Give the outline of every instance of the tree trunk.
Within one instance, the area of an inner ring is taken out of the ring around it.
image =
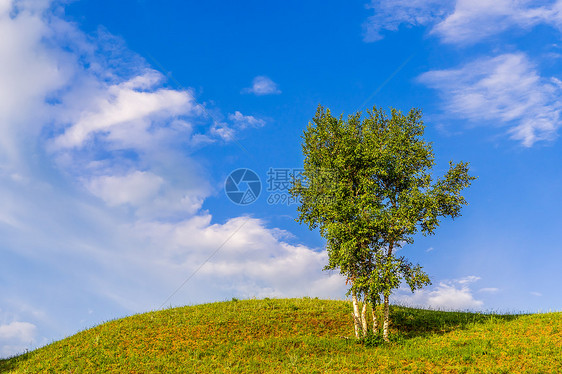
[[[361,315],[362,328],[363,336],[365,337],[367,334],[368,329],[366,315],[367,307],[367,303],[364,299],[363,303]]]
[[[389,321],[389,298],[390,290],[387,290],[389,291],[385,293],[384,298],[384,305],[383,328],[383,338],[385,342],[389,341],[388,335]],[[393,245],[394,243],[391,241],[389,245],[387,254],[387,258],[389,261],[392,255]],[[390,281],[387,277],[386,281],[388,286]]]
[[[360,324],[360,318],[358,301],[356,291],[352,291],[353,312],[353,314],[352,312],[354,324],[355,334],[356,338],[360,338],[359,334]]]
[[[377,335],[378,326],[378,322],[376,314],[376,307],[374,304],[372,307],[373,331],[373,334],[376,335]]]
[[[385,342],[389,341],[388,335],[389,321],[389,296],[385,294],[384,299],[384,307],[383,334],[383,338]]]

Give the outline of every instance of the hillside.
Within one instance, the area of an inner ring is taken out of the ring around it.
[[[347,338],[352,336],[349,302],[305,298],[232,301],[177,308],[142,314],[108,322],[26,354],[0,361],[0,373],[99,373],[104,372],[127,373],[246,372],[311,373],[372,372],[437,373],[441,372],[548,373],[562,372],[562,313],[526,315],[491,315],[471,313],[432,311],[392,306],[393,329],[394,341],[387,345],[369,347]]]

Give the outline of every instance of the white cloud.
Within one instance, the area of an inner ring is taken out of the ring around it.
[[[539,71],[523,53],[510,53],[491,58],[483,58],[456,69],[432,71],[422,75],[420,80],[441,92],[447,110],[476,122],[486,121],[508,126],[511,137],[522,142],[527,148],[539,141],[554,139],[560,125],[559,82],[557,78],[542,77]],[[426,25],[431,29],[430,34],[437,36],[445,43],[460,45],[473,44],[501,34],[509,30],[529,31],[537,25],[547,25],[562,31],[562,0],[546,2],[502,0],[495,1],[481,0],[461,0],[440,2],[374,0],[367,6],[376,13],[365,22],[365,41],[375,41],[383,38],[382,30],[397,31],[401,25],[408,27]]]
[[[233,140],[235,136],[235,130],[229,127],[227,124],[223,123],[215,123],[212,127],[210,133],[210,134],[228,142]]]
[[[52,39],[57,36],[51,26],[56,23],[41,17],[41,9],[35,9],[40,3],[35,3],[33,8],[11,17],[10,12],[13,4],[11,1],[3,0],[0,9],[0,76],[0,172],[10,170],[25,174],[24,166],[27,148],[22,145],[26,136],[36,136],[48,114],[48,107],[44,102],[49,93],[62,89],[73,73],[72,57],[62,49],[56,53],[42,42],[42,39]]]
[[[529,147],[538,141],[555,139],[560,123],[560,89],[549,80],[540,76],[535,67],[524,53],[505,54],[492,58],[483,58],[467,64],[460,68],[455,69],[431,71],[420,75],[419,81],[439,91],[444,101],[445,110],[451,115],[458,115],[474,122],[483,122],[487,124],[508,126],[512,138],[521,141],[523,145]]]
[[[0,15],[4,16],[4,15],[9,13],[10,12],[12,7],[11,0],[1,0],[0,3]]]
[[[561,17],[562,1],[557,1],[551,4],[543,6],[534,6],[535,2],[528,0],[498,0],[494,1],[482,0],[457,0],[454,12],[433,28],[432,33],[439,35],[445,43],[474,43],[505,31],[511,28],[529,29],[538,24],[543,23],[559,28],[562,26]]]
[[[231,113],[228,118],[235,123],[238,128],[243,129],[250,127],[258,128],[265,125],[265,121],[250,115],[244,115],[239,111],[235,111],[235,113]]]
[[[487,288],[482,288],[478,290],[478,292],[487,293],[496,293],[500,291],[500,289],[499,288],[489,287]]]
[[[252,87],[243,89],[241,93],[251,93],[259,96],[263,95],[280,94],[281,92],[278,87],[276,83],[266,76],[258,76],[253,79]]]
[[[483,0],[429,1],[417,0],[413,1],[401,0],[396,1],[388,0],[372,0],[366,7],[374,10],[374,15],[369,17],[363,26],[364,30],[364,40],[369,43],[384,38],[382,30],[397,31],[399,27],[426,26],[431,27],[431,34],[439,36],[443,42],[458,44],[472,44],[514,28],[522,30],[528,30],[539,24],[545,24],[562,30],[562,1],[558,0],[541,6],[536,6],[536,2],[529,0],[499,0],[495,1]]]
[[[31,347],[35,340],[36,332],[36,327],[34,324],[26,322],[10,322],[12,323],[0,325],[0,357],[8,357],[19,353],[27,348]]]
[[[481,279],[480,277],[476,276],[467,276],[456,280],[457,283],[462,284],[466,284],[473,283]]]
[[[214,136],[227,142],[234,140],[238,131],[244,130],[248,128],[259,128],[264,126],[266,122],[262,119],[249,115],[243,115],[240,111],[236,111],[228,115],[228,119],[231,123],[231,125],[224,122],[215,122],[211,128],[210,135]]]
[[[398,302],[405,305],[447,310],[474,310],[483,307],[483,301],[474,298],[473,292],[470,288],[470,284],[480,279],[480,277],[474,276],[469,276],[459,279],[439,282],[437,286],[431,287],[433,290],[424,289],[416,291],[412,294],[405,290],[396,294],[392,299]]]
[[[543,296],[542,293],[534,291],[529,293],[534,296],[539,297]]]
[[[80,108],[80,116],[75,123],[65,130],[63,134],[55,139],[55,147],[60,148],[69,148],[82,146],[93,133],[103,133],[111,140],[127,144],[133,143],[130,139],[146,133],[151,123],[163,118],[168,118],[191,113],[196,106],[190,94],[186,92],[160,88],[151,92],[143,90],[152,89],[161,79],[155,71],[149,71],[144,74],[122,83],[103,87],[90,98],[91,106]]]
[[[407,27],[427,25],[443,19],[446,13],[452,11],[453,5],[451,1],[431,0],[373,0],[366,7],[374,10],[374,15],[369,17],[363,25],[364,35],[364,41],[369,42],[377,41],[384,38],[382,30],[397,31],[401,25]]]
[[[231,140],[235,130],[210,119],[203,106],[196,103],[190,91],[166,88],[164,78],[105,34],[85,35],[73,25],[51,14],[46,0],[41,7],[27,8],[33,2],[17,2],[22,11],[9,18],[10,5],[0,0],[0,111],[0,235],[5,264],[0,291],[0,305],[25,322],[2,326],[0,336],[14,336],[14,342],[3,348],[0,355],[17,353],[26,348],[30,337],[37,345],[118,316],[154,309],[218,248],[225,245],[171,301],[175,304],[195,303],[239,296],[342,296],[345,285],[340,275],[322,272],[327,254],[304,246],[291,244],[275,229],[255,218],[235,217],[220,223],[213,222],[213,215],[202,208],[203,201],[215,191],[204,166],[191,157],[192,147],[211,143],[218,138]],[[228,117],[236,130],[263,125],[263,120],[237,112]],[[264,77],[257,77],[250,92],[257,94],[281,93],[274,82]],[[45,314],[39,317],[21,307],[27,305]],[[21,300],[17,305],[10,302],[10,298]]]
[[[178,222],[140,221],[119,227],[120,236],[128,244],[118,251],[110,250],[103,253],[90,253],[91,266],[100,262],[104,263],[102,271],[86,271],[94,283],[89,288],[89,292],[94,289],[98,298],[105,301],[109,300],[123,308],[129,313],[157,308],[161,305],[180,305],[228,299],[232,297],[297,297],[306,295],[324,297],[343,297],[346,287],[344,279],[338,274],[321,271],[327,262],[326,252],[312,249],[305,246],[290,244],[278,239],[279,230],[267,228],[262,220],[249,217],[238,217],[230,219],[222,224],[212,223],[212,215],[201,213],[190,218]]]
[[[327,252],[317,251],[302,245],[292,245],[278,239],[279,231],[266,228],[264,222],[258,219],[247,217],[232,218],[223,224],[212,224],[210,215],[201,214],[188,220],[176,223],[139,223],[133,228],[141,239],[159,245],[159,251],[153,254],[158,258],[145,258],[147,265],[157,263],[163,266],[174,268],[179,265],[183,270],[183,276],[176,281],[179,286],[181,278],[185,278],[203,264],[196,278],[221,289],[224,294],[235,294],[243,297],[262,296],[302,296],[306,294],[323,297],[345,293],[345,281],[339,274],[332,274],[321,271],[327,262]],[[186,290],[193,286],[189,284]],[[216,254],[209,259],[212,253]]]
[[[164,182],[162,178],[152,173],[148,172],[135,171],[123,176],[107,176],[95,177],[87,183],[87,188],[95,195],[101,198],[110,206],[125,204],[139,205],[154,197],[158,192]]]
[[[0,325],[0,339],[6,340],[11,339],[16,339],[20,341],[29,341],[33,340],[36,328],[36,326],[30,323],[26,322],[13,322],[9,324]]]

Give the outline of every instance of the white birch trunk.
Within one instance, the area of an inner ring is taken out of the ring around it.
[[[353,312],[353,316],[354,326],[356,338],[359,338],[360,320],[359,308],[357,296],[355,291],[352,292]]]
[[[384,297],[384,311],[383,332],[383,338],[385,342],[389,341],[388,337],[389,321],[389,298],[386,294]]]
[[[372,307],[373,331],[373,334],[376,335],[377,335],[378,326],[378,322],[376,314],[376,307],[374,304]]]
[[[363,301],[362,311],[361,312],[361,316],[362,328],[363,336],[366,336],[367,334],[368,329],[367,322],[366,314],[367,308],[367,302]]]
[[[384,298],[383,327],[383,340],[386,342],[390,341],[389,340],[388,336],[389,322],[389,295],[385,294]],[[388,249],[387,256],[388,260],[389,259],[391,258],[394,244],[393,242],[390,242]],[[388,285],[389,280],[388,277],[386,280]]]

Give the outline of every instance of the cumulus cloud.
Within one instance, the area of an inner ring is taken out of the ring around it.
[[[475,310],[483,307],[483,301],[475,299],[470,284],[479,280],[480,278],[476,276],[468,276],[463,278],[452,280],[439,282],[439,284],[429,289],[416,290],[414,294],[408,293],[406,289],[396,294],[393,298],[396,302],[411,306],[416,306],[436,309],[451,310]]]
[[[529,147],[538,141],[554,139],[560,126],[560,88],[555,81],[540,76],[536,68],[523,53],[501,55],[491,58],[482,58],[455,69],[429,71],[421,75],[419,81],[438,91],[444,102],[444,108],[448,112],[476,122],[510,127],[508,131],[512,138],[521,141],[523,145]]]
[[[83,145],[93,133],[103,133],[108,139],[125,144],[135,143],[135,138],[146,133],[148,128],[152,123],[161,119],[188,114],[195,108],[191,95],[186,92],[160,88],[150,91],[159,80],[158,74],[153,71],[149,71],[143,75],[138,76],[122,83],[103,87],[90,98],[91,106],[83,107],[79,109],[79,118],[59,136],[54,140],[55,148],[69,148]]]
[[[212,125],[210,133],[213,136],[223,140],[227,142],[232,141],[235,137],[236,131],[225,123],[218,122]]]
[[[35,340],[36,332],[36,327],[34,324],[27,322],[10,322],[12,323],[0,325],[0,357],[6,357],[14,355],[32,346]]]
[[[243,115],[240,111],[236,111],[228,115],[229,124],[224,122],[215,122],[211,128],[210,133],[211,135],[224,141],[229,142],[235,139],[237,132],[242,131],[248,128],[259,128],[264,126],[266,122],[262,119],[249,115]]]
[[[337,294],[343,295],[346,286],[343,278],[338,274],[324,273],[322,269],[328,261],[326,252],[312,249],[302,245],[293,245],[278,239],[285,234],[266,228],[265,223],[259,219],[248,217],[238,217],[227,220],[224,224],[211,224],[212,215],[200,214],[190,219],[174,224],[159,222],[138,222],[133,229],[139,237],[160,246],[160,251],[152,253],[156,258],[145,257],[146,265],[151,267],[155,262],[165,267],[178,267],[184,269],[183,277],[174,278],[177,285],[181,284],[181,278],[187,277],[197,271],[195,279],[186,285],[185,290],[193,290],[193,285],[201,281],[220,289],[221,295],[235,294],[242,297],[279,297],[311,295],[325,297]]]
[[[278,85],[267,76],[258,76],[253,79],[252,87],[246,88],[242,90],[242,93],[249,93],[254,94],[260,96],[265,95],[280,94],[281,92],[278,87]]]
[[[0,325],[0,339],[17,339],[21,341],[29,341],[33,340],[34,335],[36,326],[30,323],[26,322],[13,322],[9,324]]]
[[[228,118],[234,123],[235,123],[238,128],[243,129],[251,127],[257,128],[265,126],[265,121],[250,115],[244,115],[239,111],[235,111],[235,113],[231,113]]]

